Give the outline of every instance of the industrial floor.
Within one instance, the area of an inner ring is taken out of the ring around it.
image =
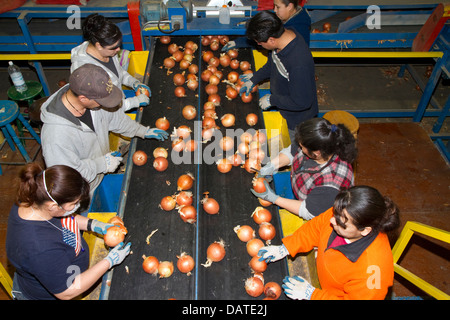
[[[435,118],[426,118],[420,123],[412,123],[411,119],[389,118],[359,118],[360,128],[358,135],[359,156],[356,166],[356,183],[374,186],[383,193],[388,195],[400,206],[402,227],[408,219],[446,230],[450,230],[450,183],[450,168],[429,137]],[[420,100],[421,92],[407,72],[403,78],[395,76],[400,66],[392,65],[350,66],[331,65],[324,66],[318,65],[316,69],[320,111],[337,109],[352,110],[393,110],[415,108]],[[450,286],[448,279],[450,246],[419,236],[415,236],[400,264],[445,292],[450,293]],[[2,165],[3,174],[0,178],[0,261],[12,275],[13,267],[8,263],[5,250],[5,242],[9,209],[14,201],[17,174],[21,166]],[[393,297],[402,297],[424,296],[424,294],[404,281],[401,277],[396,276],[392,292]],[[52,92],[56,91],[58,80],[68,79],[68,69],[49,66],[45,71]],[[450,94],[449,82],[441,81],[434,96],[442,106]],[[6,92],[10,84],[6,70],[2,69],[0,73],[0,99],[7,99]],[[11,152],[7,145],[0,152],[1,158],[21,160],[20,154]],[[23,68],[25,79],[36,80],[36,74]],[[27,148],[31,154],[36,151],[37,145],[27,141]],[[449,119],[441,128],[441,133],[449,133]],[[417,65],[419,75],[425,73],[426,65]],[[0,300],[10,298],[0,289]],[[35,160],[42,163],[40,152]],[[391,239],[397,239],[394,234]]]

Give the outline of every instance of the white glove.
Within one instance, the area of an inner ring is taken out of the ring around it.
[[[242,94],[245,94],[247,96],[250,94],[253,89],[255,85],[251,80],[253,76],[253,73],[248,73],[250,74],[244,74],[239,76],[239,77],[243,83],[242,84],[241,88],[239,91],[240,96],[242,96]]]
[[[106,165],[106,172],[104,173],[110,173],[115,171],[120,164],[123,159],[122,157],[116,157],[112,155],[112,151],[111,153],[109,153],[104,156]]]
[[[135,108],[143,106],[147,106],[149,103],[149,98],[148,96],[144,94],[140,94],[140,95],[133,97],[131,97],[126,99],[129,103],[129,109]]]
[[[259,172],[257,176],[259,179],[259,177],[263,177],[270,176],[270,179],[276,171],[276,169],[273,163],[271,162],[269,162],[269,163],[262,167]]]
[[[271,104],[270,99],[271,94],[265,94],[259,101],[259,105],[262,110],[266,110],[270,108]]]
[[[310,283],[300,276],[288,277],[288,276],[283,279],[283,283],[282,287],[285,291],[285,293],[288,297],[292,299],[303,300],[310,300],[312,294],[316,288],[311,285]]]
[[[273,262],[277,261],[287,256],[289,253],[287,249],[284,245],[276,246],[265,246],[261,248],[258,252],[258,256],[262,257],[258,260],[260,261],[265,261],[266,263]]]
[[[131,243],[128,243],[124,248],[122,242],[115,247],[111,250],[105,259],[110,263],[110,268],[123,262],[123,260],[127,257],[130,252]]]
[[[234,49],[236,46],[236,42],[232,40],[230,41],[223,47],[221,51],[224,52],[229,51],[227,50]]]

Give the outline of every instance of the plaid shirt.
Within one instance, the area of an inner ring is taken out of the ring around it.
[[[316,187],[322,186],[331,187],[336,189],[347,188],[353,186],[354,181],[352,165],[340,159],[338,155],[333,155],[331,159],[325,165],[321,166],[300,151],[295,155],[292,163],[291,178],[291,183],[294,194],[299,200],[305,200],[309,193]]]

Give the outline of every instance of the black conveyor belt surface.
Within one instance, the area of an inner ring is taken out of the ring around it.
[[[171,141],[142,140],[138,139],[135,150],[144,150],[149,156],[148,163],[140,167],[132,165],[128,189],[123,218],[130,235],[133,254],[126,258],[122,265],[114,268],[108,299],[254,299],[247,294],[244,287],[244,280],[253,274],[248,264],[251,258],[246,252],[246,244],[238,239],[233,229],[237,225],[251,225],[257,233],[258,226],[251,217],[252,212],[260,205],[257,199],[250,192],[254,175],[249,173],[239,166],[235,167],[228,173],[220,173],[207,157],[215,140],[200,145],[200,151],[183,157],[184,161],[179,164],[174,164],[182,155],[175,157],[171,151]],[[192,135],[201,135],[201,119],[203,112],[203,105],[208,97],[204,89],[205,83],[199,78],[200,87],[194,92],[186,88],[186,97],[178,98],[174,96],[173,74],[181,72],[177,63],[170,75],[162,65],[165,58],[169,56],[166,45],[155,42],[148,83],[152,91],[151,103],[143,110],[141,124],[154,127],[156,119],[164,116],[171,122],[170,131],[181,125],[188,125],[192,131]],[[196,182],[191,190],[194,195],[194,205],[197,209],[197,222],[193,224],[183,222],[176,209],[169,212],[161,210],[158,206],[163,197],[177,193],[177,177],[187,172],[193,173]],[[239,97],[230,101],[225,98],[226,85],[222,82],[219,87],[221,104],[216,110],[218,117],[216,121],[222,134],[232,135],[231,131],[227,132],[220,122],[220,117],[227,112],[236,115],[236,125],[228,129],[240,129],[244,131],[250,129],[245,120],[246,115],[252,112],[258,114],[259,122],[252,130],[264,128],[263,116],[258,105],[257,93],[251,103],[244,104]],[[156,257],[161,261],[167,260],[174,262],[174,272],[171,277],[162,279],[145,273],[142,268],[143,255]],[[226,243],[226,255],[222,261],[213,263],[208,269],[201,264],[207,261],[206,255],[207,247],[213,242],[221,239]],[[270,264],[264,274],[265,282],[274,281],[281,285],[282,280],[287,274],[287,263],[284,261]],[[152,166],[153,160],[152,151],[159,145],[169,150],[169,168],[163,172],[157,172]],[[196,265],[190,277],[182,273],[176,268],[177,256],[183,252],[189,253],[195,260]],[[201,48],[200,37],[172,37],[172,41],[183,47],[188,40],[195,41],[199,46],[193,62],[200,65],[199,75],[207,67],[201,58],[201,52],[210,48]],[[209,192],[209,196],[217,200],[220,205],[219,215],[209,215],[204,211],[200,202],[204,192]],[[267,208],[272,212],[272,222],[277,230],[276,238],[272,240],[273,244],[281,244],[281,228],[277,209],[273,205]],[[197,120],[185,120],[180,110],[187,104],[194,105],[198,110]],[[253,68],[253,57],[250,49],[240,49],[238,59],[250,61]],[[224,79],[232,68],[217,67],[224,72]],[[145,243],[147,236],[157,229],[150,240],[150,244]],[[235,147],[239,136],[235,134]],[[214,55],[219,56],[220,51],[216,51]]]

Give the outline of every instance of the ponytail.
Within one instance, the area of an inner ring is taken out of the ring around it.
[[[19,175],[20,182],[15,204],[28,207],[34,204],[40,206],[49,201],[53,201],[60,205],[80,199],[82,201],[89,199],[89,184],[81,175],[78,171],[70,167],[62,165],[58,165],[50,167],[43,171],[40,165],[36,163],[29,163],[21,171]],[[43,174],[45,171],[45,181]]]
[[[344,161],[351,163],[356,159],[357,153],[356,142],[354,136],[344,124],[332,124],[327,120],[323,118],[314,118],[298,124],[295,131],[295,141],[311,151],[315,151],[319,150],[324,158],[326,158],[334,154],[336,154]]]
[[[88,16],[84,22],[82,28],[83,35],[84,39],[95,45],[97,42],[103,47],[110,46],[122,40],[122,34],[120,30],[117,25],[109,21],[103,16],[96,13]]]
[[[399,210],[395,203],[387,196],[382,196],[377,189],[369,186],[355,186],[345,190],[340,191],[335,200],[334,207],[334,212],[335,216],[341,217],[343,209],[345,209],[352,219],[354,225],[360,230],[362,230],[367,227],[371,227],[373,232],[382,232],[386,233],[396,229],[400,226]]]

